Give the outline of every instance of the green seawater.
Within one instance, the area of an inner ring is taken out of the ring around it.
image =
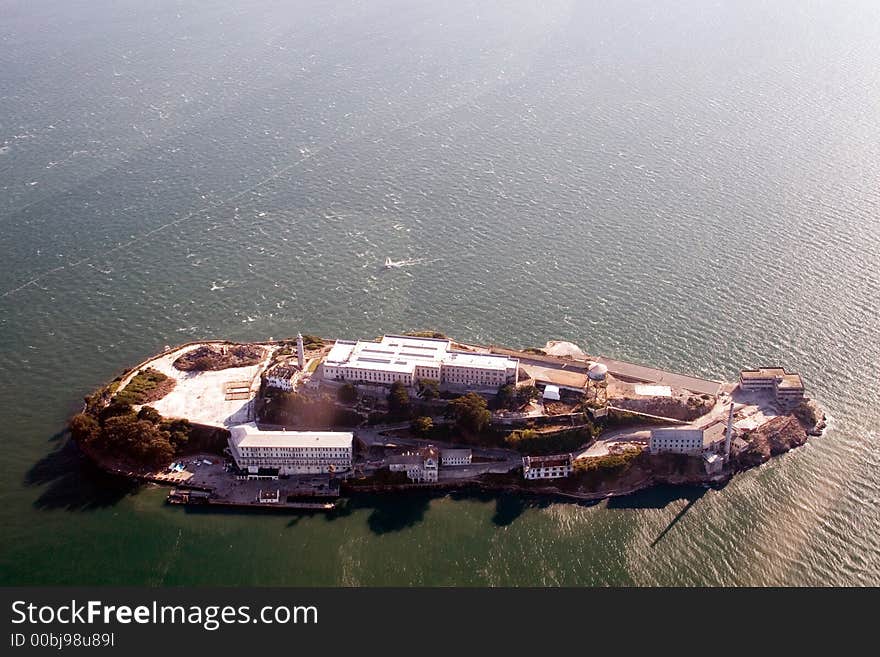
[[[55,2],[1,0],[0,5],[0,459],[0,584],[629,585],[877,585],[880,581],[880,338],[880,4],[867,0],[835,2],[573,2],[305,2],[192,0]],[[215,512],[166,506],[164,490],[132,486],[97,473],[65,446],[64,423],[91,390],[164,346],[202,338],[253,340],[307,333],[353,339],[428,327],[462,340],[525,347],[566,338],[595,353],[730,381],[742,366],[780,365],[799,371],[833,418],[827,436],[739,476],[722,490],[664,488],[594,505],[559,504],[510,497],[450,496],[357,499],[335,515]],[[413,262],[400,270],[381,270],[385,257]]]

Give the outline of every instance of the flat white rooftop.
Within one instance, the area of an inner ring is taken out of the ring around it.
[[[349,341],[337,340],[326,357],[324,362],[330,364],[338,364],[345,363],[349,358],[354,348],[357,343]]]
[[[504,356],[484,354],[478,354],[462,352],[453,352],[448,354],[444,360],[444,364],[457,367],[471,367],[483,369],[489,369],[502,371],[511,368],[517,367],[517,361]]]
[[[361,341],[337,341],[331,349],[324,361],[325,366],[336,367],[348,367],[366,370],[373,370],[412,373],[417,366],[438,367],[442,364],[454,367],[467,367],[501,371],[516,368],[518,361],[505,356],[450,351],[451,341],[446,339],[416,338],[406,336],[386,335],[379,342]]]
[[[287,448],[310,447],[343,448],[351,448],[353,440],[353,432],[287,431],[262,431],[253,423],[249,423],[230,427],[232,443],[238,448],[245,447],[259,448],[264,447],[283,447]]]
[[[634,386],[636,395],[646,396],[667,397],[671,397],[672,394],[670,386],[660,385],[638,384]]]
[[[543,399],[548,399],[552,401],[560,401],[560,391],[559,386],[547,384],[545,387],[543,394]]]

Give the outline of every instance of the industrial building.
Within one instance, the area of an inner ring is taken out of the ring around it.
[[[791,408],[805,399],[805,388],[801,376],[797,373],[787,373],[784,368],[763,368],[755,370],[742,370],[740,376],[740,388],[745,391],[760,391],[772,393],[778,404],[785,408]]]
[[[649,449],[652,454],[667,453],[692,454],[701,454],[703,449],[703,429],[688,427],[673,427],[671,428],[660,428],[652,429],[649,441]]]
[[[708,454],[719,450],[725,439],[727,424],[723,421],[719,420],[710,425],[703,427],[686,426],[682,427],[668,427],[652,429],[649,441],[649,449],[652,454],[667,453],[674,453],[695,455]]]
[[[274,478],[280,475],[305,474],[344,474],[351,471],[353,454],[353,432],[267,431],[260,430],[254,423],[231,426],[228,444],[233,458],[240,471],[247,472],[248,476]]]
[[[508,383],[516,383],[519,364],[518,360],[498,355],[457,351],[451,349],[451,340],[390,335],[382,338],[379,342],[337,340],[324,360],[322,367],[323,379],[330,381],[347,381],[353,383],[388,385],[398,381],[409,387],[415,386],[419,380],[431,380],[454,387],[495,388]]]

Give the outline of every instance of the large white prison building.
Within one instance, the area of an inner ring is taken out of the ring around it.
[[[337,340],[322,364],[324,380],[342,380],[354,383],[384,384],[389,385],[398,380],[408,386],[415,386],[418,380],[432,380],[444,384],[483,388],[494,388],[509,383],[516,383],[519,361],[505,356],[451,350],[451,340],[390,335],[382,338],[380,342],[350,341]]]
[[[266,431],[260,430],[254,423],[232,426],[228,442],[231,453],[238,468],[252,475],[264,474],[268,476],[298,474],[344,473],[352,469],[353,432]]]

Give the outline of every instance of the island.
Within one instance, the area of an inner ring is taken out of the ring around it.
[[[421,331],[364,340],[330,340],[311,335],[259,342],[201,341],[168,348],[133,367],[85,399],[83,410],[70,420],[70,435],[84,455],[107,472],[171,487],[169,503],[291,509],[330,510],[349,498],[363,493],[398,494],[414,490],[466,490],[510,492],[574,500],[593,500],[629,494],[659,484],[723,486],[731,477],[822,434],[826,418],[819,404],[807,396],[802,376],[778,366],[743,369],[735,383],[711,380],[586,353],[570,342],[550,341],[542,348],[515,349],[458,342],[436,331]]]

